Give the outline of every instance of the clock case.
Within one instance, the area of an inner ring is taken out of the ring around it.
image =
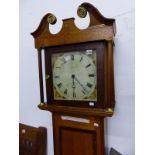
[[[55,105],[60,105],[78,107],[103,107],[104,104],[100,104],[106,102],[105,99],[106,94],[105,88],[106,90],[105,85],[106,81],[105,80],[103,77],[105,77],[104,74],[103,70],[104,66],[104,60],[103,62],[104,54],[103,50],[104,48],[104,43],[100,42],[94,42],[92,43],[86,43],[71,45],[59,47],[55,47],[45,48],[45,61],[46,75],[49,75],[49,77],[52,77],[47,80],[46,81],[46,85],[47,103]],[[54,100],[53,83],[53,77],[52,73],[53,73],[52,69],[52,65],[51,58],[52,54],[58,53],[62,53],[76,51],[85,51],[88,50],[94,50],[96,51],[97,61],[96,72],[97,70],[97,102],[92,100],[87,101],[71,100]],[[94,103],[94,106],[90,106],[89,103]],[[100,87],[101,84],[104,87]]]
[[[52,34],[49,30],[49,24],[56,24],[56,18],[53,14],[49,13],[45,15],[41,21],[39,26],[36,31],[30,34],[34,37],[35,43],[35,47],[38,51],[39,72],[40,92],[40,103],[38,107],[43,110],[47,110],[51,112],[63,112],[67,114],[75,114],[102,116],[112,116],[115,104],[114,83],[114,78],[113,55],[113,38],[115,34],[115,20],[106,18],[101,15],[97,9],[88,3],[84,3],[80,5],[77,12],[79,17],[84,18],[88,12],[89,13],[90,21],[88,28],[82,30],[76,27],[74,22],[74,18],[64,19],[62,28],[60,32],[56,34]],[[52,73],[51,62],[51,53],[74,51],[82,50],[86,50],[88,49],[95,49],[97,56],[97,101],[94,106],[90,106],[89,103],[91,101],[74,101],[54,100],[52,91],[53,85]],[[44,90],[43,72],[42,57],[43,51],[45,56],[45,62],[46,92]],[[46,93],[47,101],[45,104],[44,95]]]

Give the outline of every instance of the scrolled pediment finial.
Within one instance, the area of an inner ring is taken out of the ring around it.
[[[57,19],[55,15],[51,14],[49,14],[47,18],[48,23],[54,25],[56,23]]]
[[[47,13],[42,19],[38,27],[35,31],[31,33],[35,40],[35,46],[36,48],[40,48],[59,45],[64,44],[64,45],[69,44],[81,43],[85,42],[103,40],[109,41],[113,40],[113,36],[114,36],[116,31],[115,24],[115,19],[112,19],[104,17],[92,4],[88,3],[82,3],[82,4],[78,6],[77,13],[80,18],[84,18],[88,15],[90,19],[89,26],[85,29],[79,29],[76,25],[74,20],[75,18],[62,19],[63,22],[61,30],[56,34],[52,34],[52,33],[49,28],[51,23],[51,25],[52,25],[56,24],[57,20],[56,16],[55,15],[51,13]]]
[[[87,11],[85,7],[81,6],[79,6],[77,12],[78,16],[81,18],[85,18],[87,14]]]

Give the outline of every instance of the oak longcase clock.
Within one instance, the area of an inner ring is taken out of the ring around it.
[[[49,13],[44,16],[38,28],[35,32],[31,33],[35,40],[35,46],[38,51],[40,90],[40,99],[41,101],[38,107],[43,110],[47,110],[53,113],[54,155],[101,155],[105,154],[104,129],[104,118],[113,115],[114,107],[115,103],[114,88],[113,52],[113,38],[115,34],[115,20],[103,17],[95,7],[88,3],[83,3],[78,8],[77,12],[79,17],[84,18],[87,14],[90,18],[90,23],[88,28],[82,30],[76,27],[74,22],[74,18],[64,19],[62,28],[60,32],[56,34],[52,34],[49,30],[49,24],[55,24],[57,19],[53,14]],[[44,55],[44,65],[42,62],[42,55]],[[82,140],[84,142],[82,147],[80,144]],[[44,73],[42,67],[44,67],[45,71]],[[86,150],[88,146],[90,149]],[[69,141],[66,142],[67,138]]]

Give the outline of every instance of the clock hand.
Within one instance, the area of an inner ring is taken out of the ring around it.
[[[75,81],[74,83],[75,77],[75,75],[73,73],[71,77],[72,79],[72,86],[74,89],[75,85]]]
[[[82,85],[84,84],[81,84],[77,78],[76,78],[74,74],[75,81],[76,80],[78,83],[83,89],[86,93],[88,93],[87,89]]]

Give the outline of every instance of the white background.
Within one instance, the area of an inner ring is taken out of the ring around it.
[[[91,3],[106,17],[111,18],[116,18],[116,23],[117,33],[115,39],[114,63],[115,67],[115,82],[116,100],[116,104],[115,113],[113,117],[107,119],[107,134],[106,136],[108,148],[113,147],[124,155],[135,155],[134,132],[134,128],[135,124],[134,119],[135,110],[134,109],[135,105],[134,90],[134,82],[135,62],[134,58],[135,54],[134,39],[134,0],[119,0],[115,1],[111,0],[98,0],[96,1],[88,1]],[[53,155],[52,123],[51,116],[49,112],[39,110],[37,107],[40,101],[39,92],[38,70],[37,57],[37,52],[34,47],[34,40],[30,33],[36,30],[43,16],[47,13],[51,13],[55,14],[58,20],[56,25],[50,28],[51,32],[56,33],[61,29],[62,23],[62,19],[66,18],[75,17],[76,21],[75,22],[79,28],[86,28],[88,24],[89,18],[81,20],[77,17],[76,12],[79,5],[83,2],[82,0],[76,1],[60,1],[48,0],[44,1],[40,0],[26,0],[28,1],[20,0],[20,20],[19,18],[20,25],[19,29],[20,34],[19,51],[19,63],[20,91],[19,98],[20,96],[19,105],[19,122],[39,127],[37,126],[43,126],[47,127],[48,131],[48,155]]]
[[[154,13],[154,1],[150,0],[144,1],[136,0],[136,63],[136,116],[136,148],[135,155],[151,155],[155,154],[154,144],[155,134],[155,111],[154,113],[155,105],[154,91],[155,85],[155,63],[154,59],[155,57],[154,38],[155,30]],[[19,95],[19,77],[18,79],[19,71],[18,69],[19,65],[18,60],[19,44],[19,18],[18,20],[19,12],[19,5],[17,0],[11,1],[5,0],[7,1],[1,1],[0,10],[0,18],[1,22],[0,31],[1,36],[0,39],[1,44],[0,57],[0,69],[1,73],[0,80],[0,98],[1,100],[0,117],[1,126],[0,131],[0,143],[1,145],[0,154],[10,155],[11,154],[18,154],[19,151],[18,146],[18,138],[19,108],[18,110],[19,103],[18,99]],[[40,3],[45,5],[45,2],[38,1],[37,5],[32,7],[35,9],[40,8],[39,2]],[[28,0],[20,0],[20,3],[28,3]],[[37,22],[36,27],[38,25],[40,18],[39,16]],[[53,7],[53,3],[50,2],[50,8]],[[105,3],[108,3],[104,1],[102,6],[106,6]],[[113,9],[118,6],[113,5]],[[61,3],[62,7],[62,1],[56,3]],[[33,3],[31,0],[29,3]],[[115,1],[112,1],[112,5]],[[131,1],[128,1],[127,5]],[[117,5],[121,7],[121,4]],[[39,15],[42,17],[42,14]]]

